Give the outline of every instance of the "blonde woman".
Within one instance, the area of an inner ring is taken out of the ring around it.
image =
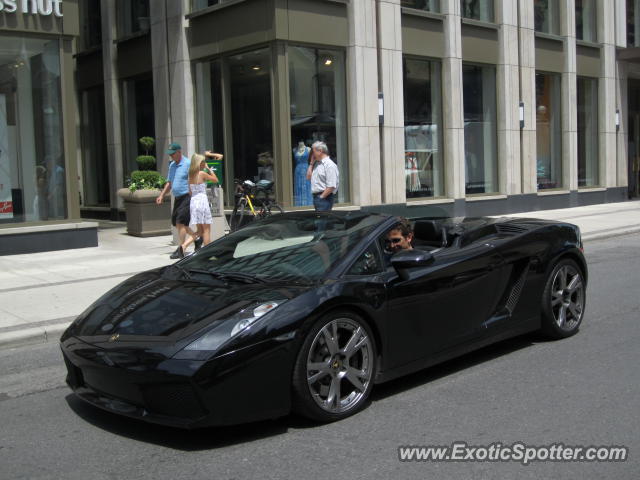
[[[190,214],[191,216],[190,225],[196,225],[196,236],[190,236],[187,237],[181,247],[181,253],[183,257],[188,246],[195,241],[196,245],[196,251],[199,246],[196,237],[202,238],[202,244],[207,245],[211,240],[211,230],[212,217],[209,203],[206,191],[206,181],[211,181],[217,183],[218,179],[214,172],[206,165],[206,157],[221,159],[223,155],[215,153],[206,150],[205,155],[195,153],[191,158],[188,177],[191,196],[190,203]]]

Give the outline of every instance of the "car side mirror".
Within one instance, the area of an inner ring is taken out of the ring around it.
[[[412,248],[411,250],[403,250],[393,255],[390,260],[392,265],[395,269],[402,280],[409,280],[409,270],[415,268],[427,266],[433,262],[434,256],[429,252]]]

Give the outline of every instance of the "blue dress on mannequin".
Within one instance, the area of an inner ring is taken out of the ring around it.
[[[298,148],[293,150],[295,162],[294,179],[294,206],[301,206],[312,205],[313,201],[311,191],[311,182],[306,178],[306,174],[308,167],[308,160],[310,151],[310,147],[306,147],[300,152]]]

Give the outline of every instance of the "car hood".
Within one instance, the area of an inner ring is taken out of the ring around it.
[[[266,302],[284,302],[310,289],[309,285],[292,286],[281,282],[258,283],[224,282],[203,278],[199,280],[197,275],[190,279],[176,278],[166,274],[166,268],[137,275],[115,287],[93,304],[74,321],[62,339],[74,336],[86,342],[95,343],[107,342],[117,338],[118,342],[176,342],[224,321],[246,308],[254,307]]]

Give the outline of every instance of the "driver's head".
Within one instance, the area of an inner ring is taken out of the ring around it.
[[[408,250],[413,248],[411,244],[413,237],[412,231],[407,222],[398,222],[392,229],[388,231],[386,240],[387,242],[387,248],[389,251],[396,252],[402,250]]]

